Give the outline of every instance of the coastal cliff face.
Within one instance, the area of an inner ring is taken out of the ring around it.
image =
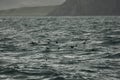
[[[120,15],[120,0],[65,0],[67,1],[63,4],[57,7],[53,12],[48,15],[52,16],[72,16],[87,15]]]

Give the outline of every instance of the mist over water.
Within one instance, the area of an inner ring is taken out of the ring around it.
[[[120,23],[120,17],[28,17],[1,17],[0,20],[0,80],[119,80],[120,78]]]

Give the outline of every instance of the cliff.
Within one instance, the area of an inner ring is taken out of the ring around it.
[[[73,16],[88,15],[120,15],[120,0],[65,0],[67,1],[63,4],[57,7],[54,11],[49,14],[49,16]]]

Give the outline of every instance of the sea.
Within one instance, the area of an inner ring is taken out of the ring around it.
[[[0,19],[0,80],[120,80],[120,17],[118,16],[66,16],[56,17],[48,16],[50,17],[40,16],[30,16],[26,17],[22,16],[1,16]]]

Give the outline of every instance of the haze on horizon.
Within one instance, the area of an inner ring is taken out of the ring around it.
[[[65,0],[0,0],[0,10],[10,9],[15,8],[26,7],[30,7],[43,6],[55,5],[59,5],[63,3]]]

